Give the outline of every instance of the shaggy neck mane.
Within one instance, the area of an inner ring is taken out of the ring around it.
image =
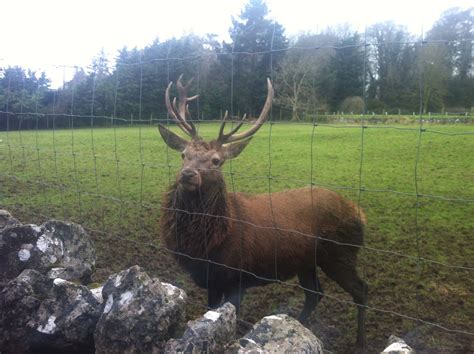
[[[167,194],[163,212],[163,218],[164,226],[163,230],[167,232],[166,236],[167,246],[178,252],[184,253],[188,255],[201,257],[212,252],[215,247],[219,246],[224,239],[227,233],[229,225],[229,214],[226,189],[223,181],[215,183],[209,190],[201,190],[194,192],[188,192],[184,191],[176,185],[172,186]]]

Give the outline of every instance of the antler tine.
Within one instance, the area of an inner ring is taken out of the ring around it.
[[[192,137],[194,137],[194,126],[190,125],[186,120],[182,119],[180,115],[178,113],[175,117],[178,123],[178,125],[184,132]],[[173,100],[173,108],[174,112],[178,112],[178,111],[176,99],[175,97]]]
[[[179,126],[185,133],[189,135],[190,133],[190,127],[186,125],[187,126],[183,126],[183,123],[178,116],[176,112],[176,98],[173,99],[173,104],[171,103],[170,98],[170,89],[173,83],[174,82],[170,82],[165,92],[165,102],[167,109],[168,112],[173,119],[177,122]]]
[[[238,131],[244,123],[246,119],[246,115],[245,113],[243,117],[241,120],[236,126],[232,128],[230,132],[226,134],[224,134],[224,128],[226,124],[226,121],[228,117],[228,111],[226,111],[220,127],[219,133],[217,141],[221,143],[222,144],[227,143],[229,138],[230,137]]]
[[[251,136],[256,133],[267,119],[272,105],[274,93],[273,87],[269,78],[267,78],[267,89],[268,91],[266,100],[263,108],[261,112],[259,117],[252,127],[246,131],[239,133],[240,134],[235,134],[244,122],[245,114],[243,119],[232,131],[227,134],[219,134],[218,140],[222,143],[229,143],[245,139]],[[221,125],[221,129],[223,132],[223,128]],[[224,120],[223,125],[226,124]]]
[[[185,123],[191,130],[191,136],[194,137],[198,134],[192,120],[187,121],[185,117],[190,117],[188,106],[188,102],[190,102],[198,98],[199,94],[191,97],[187,97],[187,92],[192,83],[195,78],[191,78],[184,86],[182,82],[183,74],[181,74],[178,79],[177,84],[178,92],[179,96],[179,100],[177,112],[181,119],[181,121]]]
[[[226,124],[226,121],[228,117],[228,111],[226,110],[220,127],[217,141],[219,141],[223,140],[225,134],[222,132],[224,132],[224,128]]]
[[[173,103],[171,103],[170,98],[170,90],[173,83],[171,81],[166,89],[165,96],[165,101],[168,111],[172,118],[176,120],[179,126],[185,133],[189,135],[193,138],[198,135],[195,127],[192,121],[187,121],[186,118],[190,116],[188,107],[187,103],[198,98],[198,95],[188,98],[187,95],[187,91],[191,84],[193,79],[189,80],[189,82],[184,86],[181,81],[183,75],[180,76],[177,83],[179,98],[179,102],[177,102],[176,98],[173,99]]]
[[[182,97],[185,102],[189,102],[198,98],[199,96],[200,95],[196,95],[189,98],[185,96],[187,96],[187,91],[191,85],[194,80],[194,77],[193,77],[189,80],[187,84],[183,85],[182,82],[183,74],[181,74],[178,79],[177,84],[178,90],[180,93],[184,93],[184,96]]]

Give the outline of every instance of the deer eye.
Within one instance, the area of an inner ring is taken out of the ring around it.
[[[213,158],[212,161],[213,164],[217,166],[220,165],[221,161],[219,158]]]

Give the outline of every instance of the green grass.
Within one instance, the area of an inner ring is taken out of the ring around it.
[[[427,125],[422,133],[417,125],[371,126],[363,130],[359,126],[276,123],[262,128],[242,155],[224,166],[228,189],[252,193],[264,193],[315,184],[330,188],[359,203],[369,217],[365,247],[360,256],[360,270],[370,286],[367,331],[371,351],[381,350],[390,334],[405,336],[416,348],[455,351],[470,351],[474,349],[473,336],[451,332],[394,313],[436,323],[447,328],[471,332],[474,327],[474,271],[444,266],[474,267],[474,158],[474,127],[470,125]],[[98,253],[96,281],[103,281],[110,273],[138,263],[154,275],[183,287],[187,291],[190,302],[188,314],[191,319],[204,311],[205,293],[194,286],[166,252],[160,249],[158,223],[162,193],[166,190],[180,166],[179,154],[166,148],[154,126],[45,131],[0,132],[0,207],[8,209],[23,221],[40,223],[50,218],[64,219],[81,223],[94,237]],[[327,340],[328,348],[340,352],[349,350],[355,338],[355,306],[325,297],[313,318],[310,329]],[[243,304],[243,319],[251,323],[272,312],[287,311],[296,316],[302,304],[302,290],[286,285],[272,285],[250,291]],[[324,276],[322,280],[327,294],[345,300],[350,297]],[[210,139],[218,133],[217,124],[202,124],[199,132]]]

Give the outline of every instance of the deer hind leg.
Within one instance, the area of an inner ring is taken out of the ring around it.
[[[302,323],[306,323],[308,320],[310,315],[321,299],[324,293],[318,277],[316,268],[303,272],[300,272],[298,275],[300,285],[304,288],[305,300],[303,308],[297,319]]]
[[[333,259],[333,260],[320,265],[324,272],[347,292],[351,295],[354,301],[358,305],[357,308],[358,312],[357,317],[358,328],[357,333],[357,347],[364,352],[366,349],[365,326],[365,316],[367,301],[367,292],[368,290],[367,285],[358,275],[354,265],[339,261]]]

